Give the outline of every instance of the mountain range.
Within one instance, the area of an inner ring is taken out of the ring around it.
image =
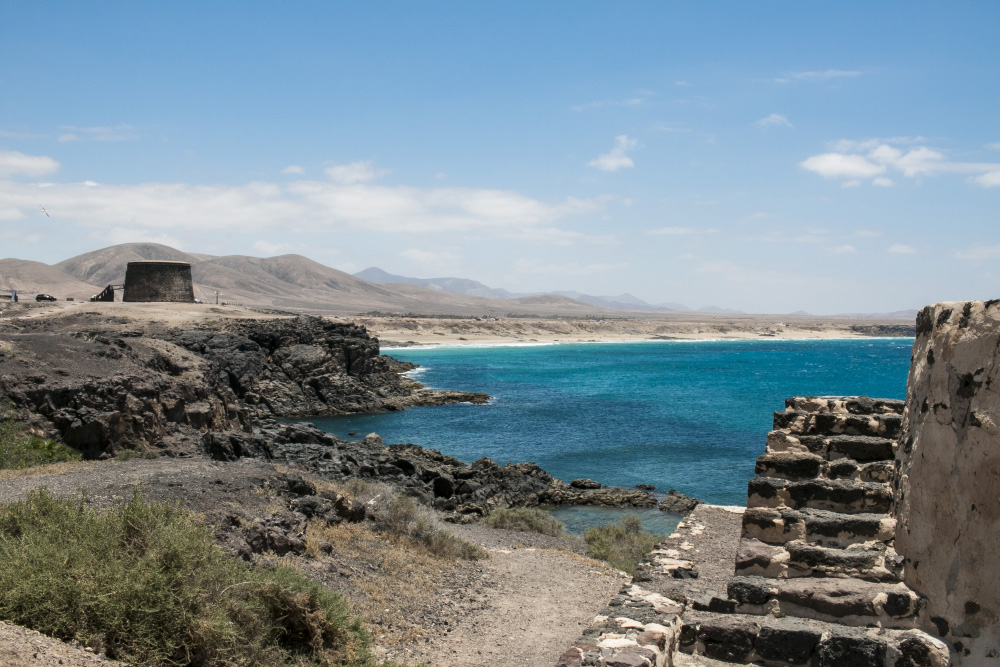
[[[217,256],[184,252],[164,245],[152,243],[126,243],[82,254],[53,265],[14,258],[0,259],[0,291],[16,289],[29,299],[39,292],[83,301],[110,284],[121,285],[124,281],[126,266],[129,261],[152,260],[184,261],[191,264],[195,296],[206,303],[224,301],[298,311],[338,314],[354,314],[368,312],[415,313],[441,315],[492,316],[515,314],[545,316],[608,316],[616,312],[632,312],[740,314],[738,311],[709,306],[694,310],[678,303],[650,304],[628,293],[611,296],[596,296],[570,291],[546,293],[515,293],[459,277],[423,279],[395,275],[375,267],[351,275],[296,254],[265,258],[236,255]],[[886,313],[844,314],[850,317],[915,318],[915,309]]]
[[[358,278],[378,284],[405,284],[419,286],[431,290],[499,299],[513,299],[544,294],[563,296],[601,309],[622,311],[663,312],[692,312],[741,314],[741,311],[710,306],[694,309],[678,303],[651,304],[628,293],[612,296],[595,296],[573,291],[556,291],[541,293],[514,293],[502,288],[492,288],[477,281],[462,278],[448,277],[423,279],[391,274],[377,267],[371,267],[352,275]]]

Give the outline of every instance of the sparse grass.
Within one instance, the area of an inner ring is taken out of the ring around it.
[[[173,506],[144,503],[138,495],[112,509],[98,512],[82,499],[60,501],[43,490],[34,492],[24,501],[0,507],[0,618],[67,640],[74,639],[115,659],[143,665],[193,665],[209,667],[235,665],[353,667],[373,665],[368,635],[342,598],[287,567],[253,569],[224,555],[205,528],[195,525],[187,513]]]
[[[82,460],[82,456],[74,450],[60,443],[24,433],[9,416],[8,409],[0,409],[0,469],[19,470],[41,465]]]
[[[618,523],[595,527],[586,531],[583,537],[587,547],[587,552],[591,557],[606,561],[614,567],[629,574],[633,573],[636,567],[663,537],[643,529],[641,519],[633,516],[625,519]]]
[[[536,508],[519,508],[513,509],[501,508],[493,511],[481,520],[482,524],[492,528],[538,533],[553,536],[565,536],[565,525],[546,512]]]
[[[125,449],[121,450],[115,455],[114,460],[117,462],[123,462],[132,459],[153,459],[158,458],[159,455],[153,450],[143,447],[136,449]]]
[[[407,537],[420,544],[432,554],[443,558],[473,560],[487,558],[488,554],[482,548],[454,536],[443,528],[432,510],[419,504],[414,498],[400,494],[388,485],[377,483],[372,484],[353,479],[345,485],[346,494],[356,502],[364,504],[367,509],[367,515],[379,532],[392,537]]]

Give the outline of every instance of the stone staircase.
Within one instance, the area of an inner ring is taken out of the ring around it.
[[[922,600],[902,583],[902,561],[893,548],[896,521],[892,514],[893,493],[889,483],[894,468],[895,440],[900,430],[903,402],[855,397],[788,398],[785,411],[774,414],[774,429],[768,434],[766,453],[758,458],[755,478],[748,484],[748,501],[735,562],[735,572],[723,590],[688,602],[679,639],[679,650],[692,656],[733,663],[779,665],[902,667],[943,667],[950,661],[947,645],[919,630]]]

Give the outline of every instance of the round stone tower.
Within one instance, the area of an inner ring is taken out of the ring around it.
[[[191,267],[190,263],[174,261],[134,261],[127,264],[123,296],[123,302],[194,302]]]

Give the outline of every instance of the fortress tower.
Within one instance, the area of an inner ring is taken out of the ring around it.
[[[127,264],[123,297],[123,302],[183,302],[190,303],[194,302],[191,267],[190,263],[174,261],[134,261]]]

